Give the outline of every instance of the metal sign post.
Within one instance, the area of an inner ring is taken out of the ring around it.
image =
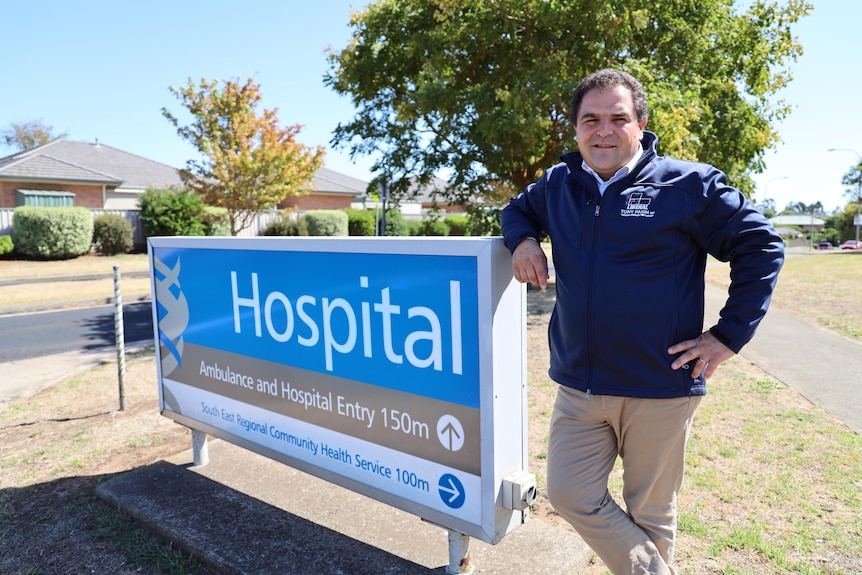
[[[114,294],[114,309],[115,339],[117,350],[118,377],[119,411],[124,411],[126,406],[125,389],[125,361],[124,338],[123,307],[120,283],[120,265],[113,265],[113,272]]]

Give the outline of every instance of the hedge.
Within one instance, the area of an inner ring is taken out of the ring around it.
[[[207,227],[204,220],[205,206],[203,199],[197,194],[190,190],[156,189],[149,189],[139,197],[140,213],[140,220],[147,237],[160,236],[206,236]]]
[[[302,218],[307,230],[308,236],[348,236],[348,216],[344,211],[336,210],[313,210],[305,213]]]
[[[14,244],[11,235],[2,235],[0,238],[0,256],[10,254],[14,249]]]
[[[13,213],[13,236],[16,250],[25,256],[41,259],[69,259],[77,257],[90,251],[93,237],[93,217],[91,211],[82,207],[48,207],[18,206]]]
[[[134,231],[130,222],[122,216],[117,214],[102,214],[94,218],[93,227],[93,244],[97,252],[102,255],[108,256],[126,253],[132,249]]]
[[[350,236],[375,236],[377,232],[375,228],[376,224],[374,211],[368,210],[360,210],[349,208],[344,211],[348,216],[348,232]]]
[[[300,227],[298,223],[288,218],[280,218],[269,223],[263,231],[262,236],[302,236]]]

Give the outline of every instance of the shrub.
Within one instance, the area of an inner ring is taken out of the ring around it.
[[[206,205],[205,204],[202,215],[204,223],[206,236],[231,236],[229,213],[226,208]]]
[[[468,235],[473,236],[496,236],[501,235],[500,222],[500,215],[503,207],[486,208],[475,206],[471,206],[468,210]]]
[[[93,244],[99,254],[107,256],[125,253],[131,250],[133,243],[134,231],[130,222],[122,216],[115,214],[103,214],[94,218],[93,227]]]
[[[0,237],[0,256],[10,254],[14,249],[14,244],[11,235],[4,235]]]
[[[300,236],[300,228],[297,222],[288,218],[280,218],[269,223],[263,231],[262,236]]]
[[[147,237],[156,236],[205,236],[206,228],[204,220],[204,210],[205,206],[202,198],[197,194],[189,190],[157,189],[149,189],[139,197],[140,211],[140,220]]]
[[[404,219],[404,235],[411,236],[424,236],[423,226],[421,221],[411,220]]]
[[[449,232],[449,228],[443,221],[431,219],[426,219],[418,223],[416,235],[429,236],[446,236]]]
[[[93,217],[90,211],[81,207],[45,207],[19,206],[13,213],[13,234],[16,250],[25,256],[42,259],[72,259],[90,251],[93,235]]]
[[[313,210],[307,212],[303,215],[303,219],[308,231],[308,235],[313,236],[348,236],[348,216],[344,211],[334,210]]]
[[[409,234],[409,227],[403,217],[402,213],[397,209],[386,209],[385,236],[405,236]]]
[[[444,221],[448,228],[448,236],[467,236],[468,222],[467,216],[463,215],[450,215],[445,218]]]
[[[375,228],[376,224],[374,212],[370,210],[357,210],[352,208],[344,210],[348,217],[348,235],[353,236],[375,236],[377,232]]]

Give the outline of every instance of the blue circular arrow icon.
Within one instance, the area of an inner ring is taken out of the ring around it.
[[[462,507],[466,499],[466,494],[462,484],[458,478],[451,474],[445,474],[440,477],[438,485],[439,494],[443,502],[449,507],[455,509]]]

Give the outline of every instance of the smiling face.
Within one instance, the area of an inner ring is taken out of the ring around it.
[[[609,89],[592,89],[585,93],[576,116],[575,130],[579,149],[586,163],[606,181],[634,157],[642,139],[646,120],[640,121],[635,111],[631,90],[620,85]]]

